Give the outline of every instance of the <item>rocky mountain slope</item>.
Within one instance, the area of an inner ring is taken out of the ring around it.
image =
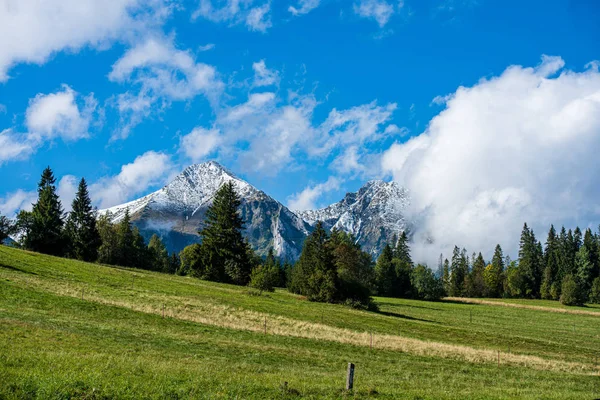
[[[322,220],[327,229],[337,228],[352,233],[365,250],[374,255],[378,254],[385,242],[409,227],[402,215],[409,202],[408,193],[396,184],[379,181],[370,181],[356,193],[348,193],[343,200],[321,210],[293,212],[277,201],[238,177],[216,162],[209,162],[190,166],[163,188],[155,192],[134,201],[99,211],[100,215],[110,213],[112,221],[119,222],[128,209],[133,222],[147,239],[155,233],[161,236],[170,252],[179,251],[189,244],[199,241],[198,231],[203,227],[205,213],[219,187],[227,181],[233,181],[242,200],[241,213],[245,223],[245,235],[258,254],[264,254],[273,246],[277,255],[287,259],[297,259],[301,251],[303,242],[318,220]]]
[[[385,243],[392,240],[394,235],[398,235],[410,227],[404,216],[404,212],[409,204],[409,197],[407,191],[394,182],[386,182],[377,180],[368,182],[357,193],[348,193],[342,200],[323,209],[298,212],[296,213],[313,227],[317,221],[322,221],[327,230],[336,228],[353,234],[364,250],[374,255],[379,254]]]

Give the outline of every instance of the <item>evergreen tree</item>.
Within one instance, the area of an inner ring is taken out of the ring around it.
[[[441,280],[437,278],[431,269],[424,265],[418,264],[411,272],[411,279],[416,298],[429,301],[433,301],[438,300],[443,297],[444,291]]]
[[[143,237],[140,232],[138,227],[133,227],[131,231],[132,239],[133,240],[132,249],[130,255],[126,257],[126,261],[130,263],[125,265],[127,266],[142,269],[153,269],[152,260],[150,252]]]
[[[544,268],[540,292],[542,299],[552,299],[551,288],[559,272],[560,256],[560,246],[559,239],[556,235],[555,227],[551,225],[546,242],[546,245],[544,253]]]
[[[136,260],[136,250],[134,246],[135,237],[133,233],[129,211],[127,208],[124,215],[116,228],[116,246],[117,246],[115,254],[116,258],[116,264],[122,266],[133,267]]]
[[[292,272],[292,281],[289,289],[293,292],[304,295],[311,301],[332,302],[338,299],[338,284],[336,270],[330,246],[328,245],[329,237],[319,220],[314,230],[305,240],[301,255]]]
[[[180,260],[177,254],[174,252],[169,256],[168,267],[168,273],[173,274],[177,273],[177,271],[179,271],[181,265]]]
[[[533,231],[529,229],[525,222],[521,236],[519,252],[519,273],[523,279],[524,291],[523,295],[530,297],[537,297],[541,283],[541,276],[539,264],[541,260],[539,252],[541,245],[536,240]]]
[[[252,270],[249,286],[259,290],[260,294],[264,291],[273,292],[275,287],[279,283],[280,279],[279,268],[272,264],[268,264],[267,263],[258,266]]]
[[[561,293],[560,302],[565,305],[583,305],[582,298],[579,286],[576,280],[572,275],[567,275],[563,280],[561,289]]]
[[[158,235],[154,234],[150,239],[147,247],[150,260],[150,269],[157,271],[168,273],[170,272],[170,262],[167,250],[164,244]]]
[[[587,298],[590,290],[593,279],[593,275],[592,275],[594,267],[591,260],[592,256],[585,242],[581,247],[577,253],[576,258],[575,264],[576,268],[576,275],[574,278],[577,284],[581,294],[582,298]]]
[[[70,257],[85,261],[95,261],[98,257],[98,249],[101,245],[101,241],[96,222],[96,215],[93,209],[89,195],[86,181],[82,178],[79,184],[76,196],[72,203],[72,210],[69,214],[65,228],[68,241],[68,254]]]
[[[395,267],[393,263],[394,253],[390,245],[386,244],[378,258],[375,267],[375,271],[377,286],[377,292],[379,296],[392,297],[394,289],[397,285]]]
[[[586,283],[586,287],[589,287],[594,277],[598,276],[599,266],[600,261],[598,251],[598,242],[596,236],[592,233],[591,229],[587,228],[585,232],[583,242],[583,246],[587,247],[589,255],[589,260],[591,264],[591,269],[590,273],[589,282]]]
[[[484,280],[486,288],[485,296],[492,297],[501,297],[503,290],[503,282],[504,266],[505,268],[503,253],[501,246],[498,244],[495,249],[491,264],[487,266],[484,275]]]
[[[443,264],[442,283],[443,288],[446,295],[450,295],[451,291],[450,267],[450,264],[448,259],[446,257]]]
[[[464,283],[465,276],[464,261],[462,255],[458,246],[455,246],[453,252],[451,264],[450,289],[449,294],[450,296],[459,297],[463,295]]]
[[[598,277],[594,279],[591,289],[589,297],[589,302],[595,304],[600,304],[600,277]]]
[[[48,166],[43,172],[38,187],[38,200],[33,206],[31,214],[31,223],[24,241],[25,248],[34,251],[42,253],[60,256],[64,254],[63,217],[63,210],[57,193],[56,192],[55,179],[51,169]]]
[[[100,216],[97,222],[97,227],[99,234],[101,244],[98,249],[98,256],[97,261],[101,263],[113,265],[117,264],[118,256],[118,247],[116,229],[114,225],[111,221],[112,215],[109,213]]]
[[[482,254],[480,253],[476,256],[472,257],[473,261],[472,268],[470,274],[470,282],[469,295],[472,297],[483,297],[486,292],[486,288],[484,276],[486,266],[485,261]]]
[[[213,203],[206,212],[205,227],[199,233],[202,238],[203,256],[202,278],[210,280],[230,282],[241,285],[246,285],[249,281],[252,268],[252,261],[249,257],[249,247],[242,235],[244,224],[238,210],[241,203],[233,182],[229,181],[222,185],[215,195]]]

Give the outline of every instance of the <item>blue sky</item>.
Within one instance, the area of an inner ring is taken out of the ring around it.
[[[428,189],[412,187],[400,161],[406,154],[392,153],[413,139],[430,135],[428,124],[451,108],[450,96],[457,96],[460,87],[481,88],[481,79],[502,81],[509,66],[541,70],[559,58],[561,62],[541,79],[557,82],[564,73],[584,74],[595,68],[600,57],[600,3],[593,1],[540,1],[444,0],[406,1],[388,0],[239,0],[208,1],[71,0],[41,6],[32,0],[8,1],[0,10],[0,163],[0,211],[9,214],[26,205],[45,165],[52,166],[68,202],[75,181],[83,176],[91,183],[95,202],[100,208],[136,198],[162,186],[173,175],[191,163],[215,159],[285,204],[301,208],[325,205],[360,187],[367,179],[393,178],[415,191]],[[577,217],[559,215],[558,220],[579,221],[589,217],[589,210]],[[496,105],[493,92],[484,100]],[[593,99],[594,91],[579,94]]]

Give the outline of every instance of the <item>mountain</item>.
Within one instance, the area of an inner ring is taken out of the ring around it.
[[[134,201],[99,211],[100,215],[110,213],[112,222],[120,222],[128,209],[133,223],[147,240],[154,234],[159,234],[170,252],[178,252],[191,243],[199,242],[198,230],[202,230],[206,211],[216,192],[224,182],[233,181],[241,200],[240,212],[245,222],[245,236],[258,254],[265,255],[271,246],[281,258],[294,260],[298,258],[305,238],[312,230],[318,220],[322,221],[327,229],[338,228],[353,234],[366,251],[376,256],[388,241],[408,228],[409,224],[403,216],[409,201],[408,192],[393,182],[370,181],[356,193],[349,193],[339,202],[319,210],[293,212],[277,201],[232,173],[218,163],[212,161],[201,164],[191,165],[164,187],[157,191]]]
[[[190,166],[161,189],[137,200],[100,211],[99,214],[111,213],[113,222],[119,222],[128,209],[132,220],[146,239],[156,233],[161,237],[170,252],[179,251],[188,245],[199,241],[198,231],[202,229],[206,211],[216,192],[224,182],[233,181],[241,200],[240,212],[245,222],[245,236],[256,251],[260,254],[266,254],[270,247],[274,247],[276,253],[284,258],[295,259],[299,256],[304,238],[311,230],[311,226],[280,203],[235,175],[216,162],[209,162]]]
[[[410,228],[410,223],[404,218],[404,213],[410,202],[408,191],[394,182],[387,182],[377,180],[366,183],[358,192],[348,194],[340,201],[322,209],[296,212],[301,218],[312,226],[321,220],[326,230],[336,228],[353,234],[364,250],[375,256],[379,254],[385,244],[392,241],[394,235],[399,235],[404,231]]]

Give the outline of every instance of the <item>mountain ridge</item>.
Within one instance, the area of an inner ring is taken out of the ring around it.
[[[408,192],[395,183],[378,180],[368,182],[355,193],[347,193],[341,201],[319,210],[293,211],[264,192],[239,177],[216,161],[190,165],[161,189],[135,200],[99,211],[99,215],[110,214],[112,222],[120,222],[128,209],[133,223],[147,240],[153,234],[159,234],[170,252],[179,251],[188,245],[199,241],[198,231],[203,227],[205,213],[218,189],[227,181],[233,181],[241,200],[240,213],[245,222],[244,234],[251,245],[259,254],[264,255],[272,246],[277,255],[286,259],[295,260],[299,257],[304,239],[312,231],[317,220],[322,220],[327,229],[338,228],[353,234],[366,251],[375,256],[387,241],[407,228],[408,224],[403,215],[403,211],[409,203]]]

